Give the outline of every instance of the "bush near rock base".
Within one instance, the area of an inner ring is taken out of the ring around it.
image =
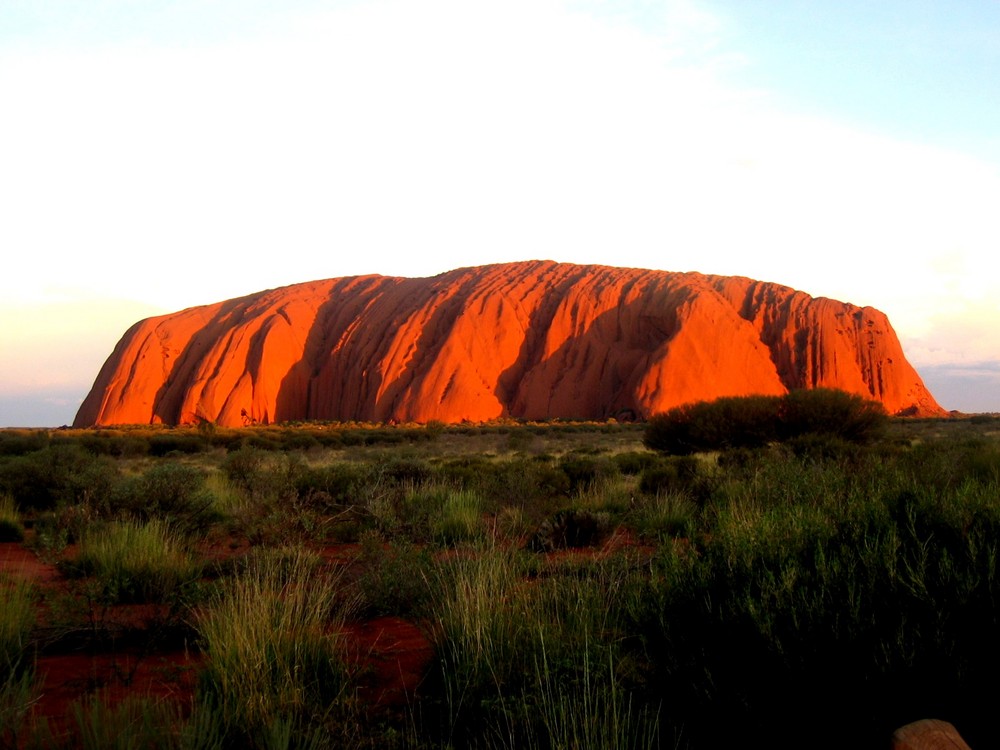
[[[856,443],[867,443],[882,433],[888,417],[881,404],[846,392],[833,389],[810,389],[790,392],[784,396],[725,397],[714,401],[684,404],[650,418],[644,437],[644,443],[648,448],[669,454],[686,455],[703,451],[758,447],[772,442],[785,441],[807,435],[822,435]]]

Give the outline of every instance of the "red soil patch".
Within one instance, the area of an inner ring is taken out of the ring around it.
[[[39,698],[33,709],[33,716],[47,719],[53,731],[63,733],[72,725],[71,704],[94,697],[113,707],[129,696],[175,701],[183,708],[190,706],[202,660],[201,654],[185,650],[159,651],[143,655],[133,648],[114,653],[97,652],[42,655],[36,658],[35,667]]]
[[[35,708],[34,715],[55,718],[65,717],[72,702],[89,697],[97,697],[113,706],[129,696],[139,696],[174,700],[184,707],[190,705],[202,660],[201,654],[185,650],[161,651],[146,655],[130,649],[114,653],[77,653],[42,655],[35,660],[35,671],[39,678],[41,694]]]
[[[0,572],[6,573],[31,580],[40,584],[48,584],[60,579],[60,574],[56,567],[39,559],[37,555],[18,542],[5,542],[0,544]]]
[[[394,616],[388,616],[365,622],[348,624],[345,629],[349,657],[361,668],[361,683],[358,695],[364,703],[375,708],[394,709],[403,708],[411,702],[432,660],[433,648],[423,631],[415,624]]]
[[[323,560],[328,564],[334,565],[349,566],[357,560],[361,552],[361,545],[356,543],[344,543],[331,546],[325,546],[317,550]]]

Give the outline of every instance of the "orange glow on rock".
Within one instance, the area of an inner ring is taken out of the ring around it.
[[[884,313],[745,278],[533,261],[460,269],[429,278],[349,277],[299,284],[141,321],[129,329],[111,354],[75,419],[75,426],[150,423],[186,424],[206,420],[226,426],[299,420],[325,420],[481,422],[499,417],[604,419],[629,414],[644,417],[682,403],[733,395],[780,394],[794,388],[835,387],[882,402],[890,413],[944,414],[906,358]]]

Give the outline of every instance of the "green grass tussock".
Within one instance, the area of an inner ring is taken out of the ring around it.
[[[166,602],[177,596],[184,586],[196,580],[201,574],[202,566],[194,557],[181,536],[162,521],[151,520],[145,523],[134,521],[114,522],[88,530],[82,537],[77,557],[67,568],[76,575],[93,576],[101,585],[103,598],[111,602]]]
[[[17,508],[13,498],[9,493],[0,494],[0,542],[17,542],[24,540],[24,527]]]
[[[35,606],[36,594],[34,587],[28,580],[20,576],[3,573],[0,577],[0,745],[16,747],[20,730],[25,724],[28,713],[35,697],[34,677],[29,652],[29,641],[36,622]]]
[[[196,623],[208,660],[201,684],[201,697],[219,709],[228,736],[247,739],[263,735],[282,721],[304,726],[343,714],[350,708],[350,678],[339,644],[339,632],[346,613],[339,580],[318,568],[317,558],[300,550],[283,556],[261,555],[233,580],[226,582],[212,602],[201,611]]]

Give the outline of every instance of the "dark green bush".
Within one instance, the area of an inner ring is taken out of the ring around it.
[[[150,449],[148,437],[119,431],[105,430],[87,431],[77,437],[76,441],[88,451],[96,455],[103,455],[115,457],[135,457],[147,455]]]
[[[431,467],[427,462],[420,459],[399,457],[389,457],[380,462],[379,471],[384,477],[397,484],[414,483],[420,483],[428,479],[431,474]]]
[[[984,483],[1000,484],[1000,444],[984,441],[973,441],[964,457],[963,468],[968,476]]]
[[[267,459],[267,453],[261,449],[247,446],[227,453],[221,467],[224,474],[236,487],[245,492],[251,492],[264,469]]]
[[[434,563],[429,552],[406,542],[387,543],[370,531],[362,536],[362,550],[358,562],[361,569],[357,583],[360,598],[359,605],[360,613],[370,617],[389,615],[406,616],[421,612],[428,605],[430,597],[429,573]]]
[[[880,402],[865,399],[858,395],[835,389],[820,388],[791,391],[780,400],[779,438],[788,439],[805,435],[824,435],[855,443],[867,443],[883,435],[889,417]]]
[[[621,474],[629,476],[639,475],[643,470],[657,462],[658,456],[654,453],[634,451],[616,454],[612,459],[618,468],[618,470]]]
[[[11,495],[0,495],[0,542],[21,542],[24,538],[24,527],[22,523],[16,506]]]
[[[209,438],[195,431],[182,430],[175,432],[159,432],[152,434],[149,438],[149,454],[161,457],[171,453],[190,454],[201,452],[209,448]]]
[[[0,456],[21,456],[41,450],[49,445],[49,437],[47,433],[39,430],[0,430]]]
[[[373,445],[397,445],[406,441],[406,436],[402,430],[391,428],[382,428],[380,429],[366,429],[361,431],[361,444],[372,446]]]
[[[767,447],[759,447],[757,448],[742,448],[732,449],[720,454],[717,458],[717,465],[722,469],[739,474],[752,471],[768,459],[768,455],[771,449]]]
[[[976,438],[961,440],[937,440],[921,443],[900,454],[899,465],[914,477],[915,481],[927,487],[932,487],[940,491],[949,491],[971,481],[988,484],[996,484],[1000,478],[1000,448],[993,442]]]
[[[94,456],[76,444],[54,444],[33,453],[0,459],[0,493],[10,494],[21,509],[27,511],[52,509],[60,505],[84,502],[92,503],[104,501],[117,479],[119,469],[111,458]]]
[[[434,468],[434,478],[444,483],[453,484],[464,489],[470,489],[480,483],[484,474],[492,471],[493,463],[489,458],[479,455],[465,455],[446,459]]]
[[[640,491],[648,495],[688,492],[694,490],[700,479],[699,467],[700,463],[697,458],[686,456],[677,456],[659,460],[643,470],[640,476]]]
[[[313,433],[300,429],[286,429],[281,431],[281,442],[283,450],[307,450],[319,447],[320,443]]]
[[[144,521],[159,519],[175,529],[187,532],[199,532],[219,518],[213,509],[213,501],[205,486],[206,473],[198,468],[177,462],[169,461],[154,466],[141,475],[128,477],[119,482],[111,494],[110,504],[112,512]]]
[[[546,460],[538,460],[534,457],[519,456],[508,460],[492,461],[482,456],[466,456],[446,461],[434,469],[434,479],[476,492],[483,498],[488,510],[511,505],[522,507],[539,505],[552,498],[563,497],[570,492],[570,481],[566,473]]]
[[[558,467],[567,477],[569,481],[569,491],[574,492],[585,488],[600,478],[612,476],[618,472],[616,464],[604,458],[579,454],[570,454],[559,460]]]
[[[777,441],[784,441],[807,435],[820,435],[855,443],[867,443],[882,435],[887,422],[887,416],[881,404],[842,391],[830,389],[809,389],[790,392],[784,396],[757,396],[720,398],[714,401],[685,404],[650,418],[644,436],[644,444],[651,449],[675,455],[687,455],[695,452],[759,447]]]
[[[991,425],[996,423],[1000,423],[1000,416],[993,414],[976,414],[971,417],[969,421],[975,425]]]
[[[260,501],[270,502],[296,499],[298,495],[297,487],[303,474],[308,470],[299,455],[265,450],[251,445],[247,445],[227,454],[221,465],[222,471],[234,486],[247,497]]]
[[[777,438],[778,397],[753,396],[723,398],[710,402],[701,402],[682,405],[650,418],[644,436],[644,444],[650,449],[676,455],[688,455],[696,452],[763,445]]]
[[[855,460],[861,457],[866,448],[837,436],[815,433],[810,433],[790,438],[787,443],[788,449],[797,457],[805,459],[826,460]]]
[[[372,472],[369,466],[353,463],[339,463],[318,467],[305,467],[296,477],[296,492],[300,498],[317,500],[321,498],[325,503],[333,505],[347,505],[355,503],[364,485],[372,480]]]
[[[565,509],[545,520],[528,540],[525,549],[536,552],[549,552],[565,549],[596,546],[606,540],[611,531],[611,524],[608,514],[594,512],[587,509]]]

